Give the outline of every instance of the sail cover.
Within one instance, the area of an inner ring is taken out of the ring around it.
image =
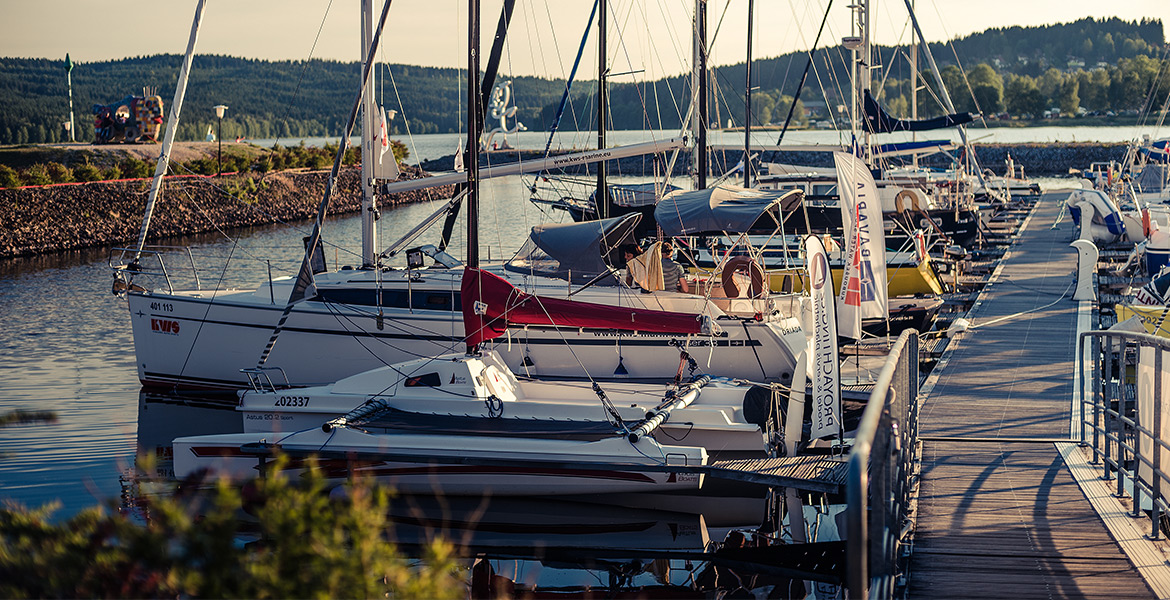
[[[782,191],[763,191],[727,185],[720,185],[706,189],[672,193],[663,198],[655,208],[655,218],[666,236],[674,236],[721,232],[745,232],[750,230],[755,222],[769,210],[790,211],[801,205],[802,193],[794,190]]]
[[[531,295],[521,291],[500,277],[482,270],[465,269],[461,285],[462,309],[466,334],[466,343],[470,347],[503,335],[509,325],[533,325],[612,329],[685,335],[703,333],[704,320],[701,315],[622,307]]]
[[[533,227],[528,240],[515,257],[505,265],[506,269],[514,272],[574,280],[589,279],[610,270],[605,259],[617,246],[635,242],[635,229],[641,218],[640,213],[631,213],[624,216],[601,220],[576,223],[546,224]]]
[[[869,90],[864,90],[864,108],[867,129],[872,133],[887,133],[899,131],[925,131],[957,126],[970,122],[974,119],[974,115],[967,112],[951,114],[930,119],[918,120],[910,120],[898,119],[888,114],[874,99]]]

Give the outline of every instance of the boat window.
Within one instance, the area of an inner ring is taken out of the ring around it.
[[[405,382],[405,387],[414,387],[418,386],[437,387],[441,387],[441,380],[438,373],[433,372],[427,374],[416,376],[408,377]]]
[[[458,292],[416,290],[412,291],[398,289],[383,289],[381,293],[381,306],[389,308],[409,308],[426,310],[461,311],[460,295]],[[312,300],[323,302],[355,306],[377,306],[378,292],[373,289],[354,289],[318,289],[318,294]]]
[[[814,184],[812,187],[812,191],[811,195],[820,196],[825,196],[834,195],[837,193],[836,184]]]

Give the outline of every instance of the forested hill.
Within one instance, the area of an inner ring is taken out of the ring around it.
[[[947,85],[960,107],[989,114],[1003,111],[1037,117],[1056,108],[1068,115],[1079,110],[1120,112],[1140,108],[1160,71],[1165,41],[1161,20],[1126,21],[1085,19],[1072,23],[1038,27],[993,29],[954,40],[953,45],[931,44]],[[201,140],[215,120],[213,105],[228,104],[222,137],[263,138],[338,135],[354,98],[359,65],[334,61],[268,61],[198,54],[194,61],[178,140]],[[63,60],[0,57],[0,144],[62,141],[69,109]],[[380,68],[378,88],[384,107],[400,111],[392,126],[398,134],[459,131],[463,116],[462,77],[458,69],[394,65]],[[93,139],[91,105],[113,103],[148,86],[155,88],[169,108],[182,57],[160,55],[102,62],[85,62],[81,55],[72,74],[74,108],[78,140]],[[677,127],[689,95],[687,78],[682,75],[655,82],[611,85],[611,113],[615,128]],[[756,61],[752,67],[756,86],[754,122],[782,121],[804,65],[804,52]],[[519,119],[533,130],[548,129],[565,81],[516,76],[512,81]],[[818,50],[817,67],[803,96],[817,119],[816,107],[840,103],[839,90],[847,88],[841,47]],[[742,124],[744,64],[720,67],[713,72],[718,123]],[[891,111],[902,117],[908,112],[908,71],[902,49],[882,49],[882,62],[890,69],[878,94]],[[592,129],[594,82],[581,80],[573,85],[574,99],[561,128]],[[932,112],[928,90],[920,98],[924,113]],[[807,123],[802,110],[798,112],[798,125]]]

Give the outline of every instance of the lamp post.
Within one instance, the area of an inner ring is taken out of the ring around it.
[[[217,132],[217,142],[218,146],[217,151],[217,177],[222,174],[222,119],[226,110],[228,109],[228,106],[220,104],[214,107],[218,121]]]

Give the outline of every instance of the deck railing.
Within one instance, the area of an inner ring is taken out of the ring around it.
[[[903,545],[910,531],[909,509],[912,491],[917,478],[919,461],[918,442],[919,340],[917,331],[907,329],[897,339],[879,376],[860,423],[849,459],[849,478],[847,488],[847,585],[850,598],[892,598],[898,581]]]
[[[1163,415],[1170,407],[1170,340],[1142,333],[1115,331],[1088,331],[1080,335],[1078,356],[1084,357],[1078,381],[1081,398],[1078,408],[1080,443],[1093,451],[1092,464],[1102,466],[1102,480],[1116,480],[1117,496],[1133,495],[1132,517],[1137,518],[1143,516],[1143,504],[1150,507],[1151,526],[1150,537],[1156,539],[1160,536],[1160,524],[1168,509],[1165,493],[1170,490],[1170,482],[1162,466],[1170,459],[1170,415]]]

